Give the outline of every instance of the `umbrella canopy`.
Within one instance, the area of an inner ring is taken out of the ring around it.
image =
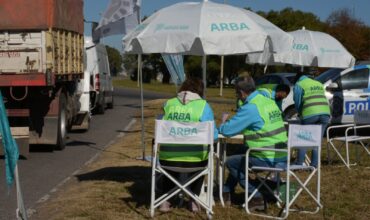
[[[289,50],[292,46],[292,37],[267,20],[253,12],[243,9],[224,4],[215,3],[208,1],[202,2],[183,2],[161,9],[148,18],[133,31],[124,37],[123,41],[126,53],[137,54],[160,53],[177,53],[193,55],[219,55],[242,54],[253,52],[260,52],[265,50],[265,48],[271,48],[272,51],[278,51]]]
[[[311,66],[333,68],[345,68],[353,66],[355,63],[355,59],[337,39],[328,34],[322,32],[306,30],[303,26],[303,29],[291,32],[287,32],[294,38],[294,43],[289,52],[275,53],[271,57],[261,54],[252,54],[247,56],[247,63],[264,63],[277,64],[277,65],[286,63],[301,66]],[[269,62],[265,60],[269,58]]]

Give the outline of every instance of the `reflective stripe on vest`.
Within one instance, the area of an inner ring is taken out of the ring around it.
[[[246,129],[243,133],[245,138],[245,144],[250,148],[286,148],[287,139],[287,135],[285,127],[282,119],[281,112],[278,107],[274,101],[258,93],[248,104],[254,104],[257,108],[258,112],[260,116],[264,122],[264,126],[260,130],[256,131]],[[284,158],[287,156],[287,152],[281,152],[267,151],[255,152],[251,151],[251,156],[263,159],[267,159]]]
[[[298,82],[298,84],[303,90],[304,94],[302,98],[302,102],[301,115],[304,117],[315,115],[323,114],[327,114],[330,115],[330,110],[325,94],[323,85],[319,82],[315,80],[313,80],[309,78],[306,78]]]
[[[191,101],[185,105],[180,102],[177,97],[172,99],[168,100],[164,108],[165,113],[163,119],[168,120],[183,122],[199,122],[204,110],[206,104],[206,100],[200,99]],[[169,145],[168,144],[160,146],[159,156],[160,160],[172,161],[185,162],[200,162],[208,159],[208,146],[197,145],[177,144],[173,144]]]

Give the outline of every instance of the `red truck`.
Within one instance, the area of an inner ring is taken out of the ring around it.
[[[66,144],[66,136],[68,129],[75,125],[80,126],[84,129],[88,129],[89,111],[81,110],[80,97],[86,93],[80,90],[84,75],[83,0],[0,0],[0,87],[7,110],[10,125],[14,136],[18,135],[31,144],[39,144],[54,145],[56,149],[63,149]]]

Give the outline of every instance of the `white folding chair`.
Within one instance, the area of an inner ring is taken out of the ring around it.
[[[321,155],[321,144],[322,138],[321,133],[322,125],[299,125],[293,124],[289,125],[288,142],[286,149],[269,148],[250,148],[246,154],[246,178],[248,178],[246,181],[245,199],[245,209],[248,214],[254,215],[267,218],[284,219],[288,217],[290,211],[297,211],[305,213],[315,214],[323,207],[320,201],[320,173],[321,163],[319,158],[317,168],[306,165],[291,165],[291,154],[294,149],[318,149],[318,159]],[[283,208],[278,216],[274,216],[250,211],[248,204],[260,188],[264,187],[276,198],[278,205]],[[255,151],[266,151],[266,150],[278,152],[287,152],[287,168],[267,167],[260,167],[256,166],[248,167],[250,152]],[[304,190],[312,199],[316,205],[316,209],[311,211],[310,210],[292,209],[291,207],[298,197]],[[281,198],[279,191],[280,180],[278,180],[277,186],[277,190],[273,190],[266,182],[272,173],[277,173],[279,178],[281,174],[285,173],[286,177],[285,198]],[[260,182],[256,190],[250,193],[248,191],[248,183],[250,173],[253,173]],[[308,185],[314,176],[317,176],[316,189],[316,193],[312,193],[308,188]],[[291,191],[291,176],[296,182],[299,187],[294,195],[289,195]],[[308,177],[304,180],[303,180],[294,172],[302,170],[309,171]],[[263,177],[261,175],[261,173],[267,174]]]
[[[328,161],[331,161],[330,154],[330,147],[336,152],[338,156],[349,170],[351,165],[356,165],[359,160],[358,147],[363,147],[368,156],[369,154],[370,156],[369,143],[365,143],[365,141],[370,141],[370,135],[362,135],[359,133],[361,130],[370,129],[370,110],[364,110],[360,111],[354,111],[354,124],[340,125],[336,125],[328,127],[327,132],[327,153]],[[350,163],[349,143],[354,143],[356,147],[356,155],[357,163]],[[329,132],[335,133],[333,132],[338,132],[339,129],[346,129],[344,136],[335,136]],[[345,145],[345,153],[343,154],[341,153],[339,148],[343,147]],[[340,144],[339,146],[335,146],[336,144]]]
[[[156,120],[155,125],[155,142],[153,148],[152,171],[151,198],[150,213],[151,217],[154,217],[154,212],[156,208],[176,195],[181,191],[185,193],[205,209],[207,214],[208,218],[212,218],[213,213],[212,209],[213,201],[213,154],[214,132],[214,122],[197,122],[191,123],[160,120]],[[193,176],[184,183],[181,183],[168,173],[166,170],[170,170],[181,173],[185,173],[191,171],[191,169],[187,168],[163,166],[159,163],[158,154],[159,149],[157,145],[164,144],[185,144],[209,145],[208,160],[208,166],[198,168],[199,172]],[[155,195],[156,181],[156,173],[163,175],[171,180],[176,186],[172,189],[162,195],[157,199]],[[207,185],[206,200],[202,200],[201,197],[190,191],[187,187],[202,176],[207,176]]]

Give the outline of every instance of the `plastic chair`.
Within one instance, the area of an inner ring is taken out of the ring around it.
[[[304,165],[291,165],[291,154],[293,150],[305,148],[306,149],[313,149],[317,148],[318,152],[318,156],[320,159],[321,151],[321,140],[322,142],[321,131],[322,127],[319,125],[300,125],[292,124],[294,125],[289,125],[288,142],[286,149],[268,148],[252,148],[247,151],[246,156],[246,178],[248,178],[250,173],[253,173],[260,182],[259,186],[254,191],[249,194],[248,189],[248,181],[246,179],[245,202],[245,209],[248,214],[254,215],[267,218],[281,219],[285,219],[289,216],[289,211],[298,211],[304,213],[316,214],[323,206],[320,201],[320,173],[321,163],[319,159],[318,163],[318,167],[316,168],[312,166]],[[273,195],[281,209],[279,216],[274,216],[260,213],[250,212],[248,204],[261,187],[265,187],[271,195]],[[248,166],[249,162],[249,154],[253,151],[266,151],[266,150],[278,152],[287,152],[287,167],[285,168]],[[316,210],[300,210],[290,208],[304,190],[312,199],[316,205]],[[281,180],[277,180],[277,190],[272,189],[266,182],[272,173],[276,173],[279,179],[280,179],[280,175],[285,173],[286,177],[285,198],[280,198],[283,196],[278,192]],[[312,193],[308,188],[308,185],[314,176],[317,176],[316,187],[316,192]],[[295,172],[303,170],[309,172],[308,177],[303,181]],[[292,190],[292,185],[291,176],[297,183],[298,190],[293,195],[289,195]],[[266,175],[262,177],[260,173],[265,173]]]
[[[154,217],[154,212],[156,208],[166,201],[167,201],[182,191],[189,196],[206,210],[207,215],[209,219],[212,218],[213,213],[212,209],[213,201],[213,154],[214,132],[214,125],[212,121],[191,123],[160,120],[156,120],[155,125],[155,140],[153,148],[152,171],[151,198],[150,213],[151,217]],[[157,145],[164,144],[185,144],[209,145],[208,160],[208,165],[204,167],[194,168],[188,168],[163,166],[159,163],[158,154],[159,149]],[[163,175],[171,180],[176,186],[158,198],[155,197],[156,179],[156,173]],[[205,175],[207,176],[207,185],[206,200],[204,200],[199,196],[190,191],[187,187],[196,180]],[[188,179],[185,183],[181,183],[168,173],[166,170],[170,170],[181,173],[193,172],[195,170],[199,172]]]
[[[363,147],[369,156],[370,154],[369,147],[368,143],[365,143],[366,140],[370,140],[370,136],[366,135],[360,135],[359,131],[370,128],[370,110],[364,110],[360,111],[354,111],[354,124],[340,125],[336,125],[328,127],[327,132],[327,149],[328,161],[331,161],[330,154],[330,146],[336,152],[338,156],[349,170],[351,165],[356,165],[357,163],[350,163],[349,152],[349,143],[358,143],[354,146]],[[330,131],[336,131],[346,128],[344,136],[336,136],[330,135]],[[343,147],[345,144],[345,151],[344,155],[340,152],[339,148]],[[356,151],[357,162],[359,161],[358,147]],[[341,144],[339,146],[335,146],[336,142]]]

